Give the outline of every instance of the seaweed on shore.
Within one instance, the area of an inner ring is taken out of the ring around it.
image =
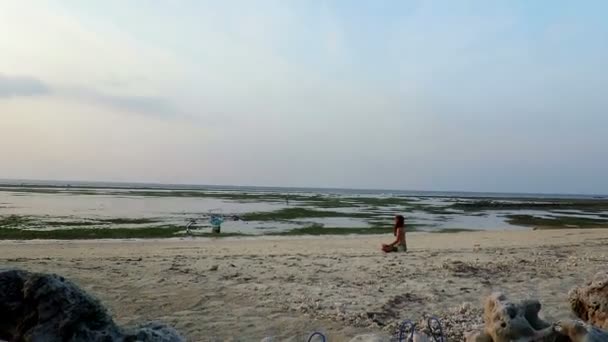
[[[97,225],[100,223],[93,221],[46,221],[44,222],[40,222],[35,224],[41,226],[58,227],[70,227],[91,226]]]
[[[294,229],[287,231],[269,233],[265,235],[289,236],[306,235],[366,235],[389,234],[393,234],[393,228],[390,226],[383,226],[361,227],[354,228],[336,227],[326,227],[321,224],[313,224],[308,226]],[[407,232],[417,232],[422,225],[408,225]]]
[[[431,232],[435,233],[454,233],[473,232],[478,232],[481,230],[466,228],[444,228],[437,230]]]
[[[392,233],[393,229],[389,227],[385,228],[347,228],[325,227],[322,225],[313,225],[305,227],[298,228],[287,231],[281,232],[274,232],[265,235],[286,236],[309,235],[347,235],[351,234],[366,235],[383,234]]]
[[[99,221],[101,222],[115,224],[145,224],[158,223],[159,221],[155,219],[145,218],[113,218],[109,219],[100,219]]]
[[[156,219],[144,218],[110,218],[106,219],[94,218],[88,218],[77,220],[72,219],[74,218],[56,217],[61,220],[48,220],[48,217],[43,217],[24,215],[16,215],[12,215],[4,216],[0,216],[0,228],[12,228],[35,227],[74,227],[87,226],[125,224],[148,224],[159,223],[160,221]]]
[[[185,229],[178,226],[169,225],[165,226],[161,226],[141,228],[88,228],[48,229],[44,230],[32,229],[10,228],[0,229],[0,240],[22,240],[45,239],[68,240],[83,239],[131,239],[186,237]],[[269,236],[290,236],[313,235],[350,235],[354,234],[359,235],[392,234],[393,228],[388,227],[349,228],[325,227],[320,224],[313,224],[313,225],[280,232],[270,232],[262,235]],[[225,233],[217,234],[209,232],[197,232],[191,235],[197,237],[211,237],[218,238],[252,236],[257,235],[238,233]],[[417,231],[416,227],[408,227],[408,232]]]
[[[6,216],[0,216],[0,228],[11,228],[20,226],[28,223],[32,221],[32,219],[31,218],[18,215],[10,215]]]
[[[489,200],[467,201],[463,201],[457,202],[449,206],[448,208],[467,211],[496,210],[562,210],[566,209],[588,211],[604,211],[608,210],[608,201],[604,200],[552,200],[532,201],[530,200],[513,202],[487,199]]]
[[[166,238],[178,236],[178,233],[183,232],[184,228],[169,226],[167,227],[129,228],[83,228],[63,229],[41,230],[12,228],[0,229],[0,240],[21,240],[44,239],[71,240],[76,239],[115,239],[144,238]]]
[[[591,218],[579,217],[556,216],[546,217],[539,217],[531,215],[507,215],[507,222],[514,225],[536,227],[540,229],[559,228],[608,228],[608,220]]]
[[[266,212],[254,212],[242,215],[241,218],[247,221],[276,221],[297,219],[304,218],[313,218],[336,217],[363,218],[371,218],[377,216],[376,214],[363,212],[357,213],[347,213],[334,211],[320,210],[316,210],[308,208],[298,207],[291,207],[274,211]]]

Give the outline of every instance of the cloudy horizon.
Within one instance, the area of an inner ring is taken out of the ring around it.
[[[604,93],[608,86],[608,26],[603,17],[608,7],[604,1],[407,1],[352,2],[348,1],[174,1],[170,2],[120,1],[0,1],[0,29],[7,34],[0,35],[0,139],[3,153],[0,179],[40,179],[153,183],[392,189],[448,191],[608,194],[608,133],[608,98]]]

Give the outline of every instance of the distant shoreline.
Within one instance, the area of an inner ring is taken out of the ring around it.
[[[369,189],[320,187],[286,187],[264,186],[216,185],[175,184],[127,182],[79,181],[28,180],[22,180],[0,179],[0,189],[16,187],[27,188],[55,188],[129,190],[135,190],[200,191],[204,190],[213,191],[241,191],[287,193],[291,192],[300,193],[345,194],[415,196],[419,197],[440,198],[456,197],[467,198],[533,199],[607,199],[608,195],[601,194],[543,193],[499,192],[453,191],[404,190],[394,189]]]

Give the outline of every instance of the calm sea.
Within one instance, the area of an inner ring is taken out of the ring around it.
[[[154,189],[177,190],[201,190],[224,191],[255,192],[296,193],[310,193],[344,195],[371,195],[376,196],[383,195],[425,197],[481,198],[515,198],[546,199],[550,198],[559,199],[607,199],[608,195],[569,194],[525,193],[474,192],[446,191],[391,190],[385,189],[357,189],[323,188],[285,187],[247,186],[213,185],[171,184],[147,183],[105,182],[70,181],[35,180],[0,180],[1,185],[20,185],[50,187],[64,187],[68,186],[88,188],[119,189]]]

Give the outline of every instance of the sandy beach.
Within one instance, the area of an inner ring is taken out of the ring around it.
[[[359,334],[391,336],[399,321],[408,318],[416,321],[426,313],[444,317],[452,317],[477,310],[484,295],[497,290],[504,291],[513,299],[538,298],[543,304],[542,315],[550,320],[570,317],[567,300],[567,291],[608,265],[608,229],[554,230],[448,233],[444,234],[414,233],[408,235],[409,253],[385,254],[379,251],[380,243],[389,241],[393,236],[346,236],[201,239],[55,241],[0,241],[0,266],[62,274],[102,300],[120,324],[136,324],[143,321],[158,320],[174,325],[189,341],[229,340],[258,341],[267,336],[283,341],[298,341],[314,330],[324,331],[331,341],[347,341]],[[463,326],[476,323],[464,320]]]

